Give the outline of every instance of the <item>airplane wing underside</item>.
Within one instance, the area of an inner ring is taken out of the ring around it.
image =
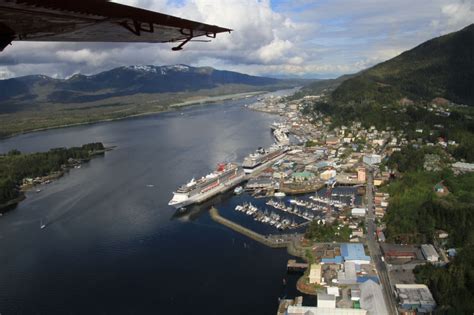
[[[145,42],[152,43],[175,42],[183,42],[173,50],[180,50],[183,44],[196,37],[203,36],[215,39],[217,33],[230,32],[230,29],[183,19],[172,16],[101,0],[64,1],[60,0],[0,0],[0,51],[13,41],[55,41],[88,42]]]

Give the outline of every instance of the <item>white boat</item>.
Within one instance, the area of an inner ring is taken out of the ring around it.
[[[281,198],[286,196],[286,194],[282,192],[278,192],[273,195],[276,197]]]
[[[242,186],[238,186],[234,189],[234,193],[237,195],[241,194],[243,192],[243,188]]]
[[[46,223],[45,225],[41,219],[40,225],[40,229],[44,229],[46,227]]]

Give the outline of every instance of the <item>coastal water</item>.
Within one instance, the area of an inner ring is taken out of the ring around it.
[[[244,106],[253,100],[245,99],[210,105],[190,107],[181,111],[118,121],[28,134],[0,141],[0,153],[14,148],[26,152],[44,151],[54,147],[73,146],[99,141],[117,148],[102,157],[97,158],[48,185],[41,186],[42,192],[31,191],[16,209],[0,217],[0,314],[275,314],[280,296],[295,296],[294,275],[287,287],[283,287],[288,257],[286,251],[267,248],[212,221],[205,206],[179,217],[167,204],[174,189],[190,179],[207,174],[221,161],[241,161],[243,157],[260,146],[269,146],[272,142],[269,125],[276,117],[247,110]],[[246,217],[236,215],[232,208],[236,201],[221,198],[215,201],[222,214],[245,223]],[[40,221],[48,225],[40,230]]]

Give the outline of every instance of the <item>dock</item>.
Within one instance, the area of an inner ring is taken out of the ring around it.
[[[269,247],[276,248],[285,248],[289,246],[293,241],[297,240],[302,236],[299,234],[283,234],[267,236],[257,233],[236,223],[221,216],[217,208],[213,207],[210,210],[210,215],[212,220],[248,237],[260,243]]]
[[[287,266],[287,270],[290,271],[305,271],[308,267],[308,263],[299,263],[295,261],[297,260],[288,260]]]

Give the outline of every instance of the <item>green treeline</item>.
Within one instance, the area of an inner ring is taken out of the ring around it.
[[[318,220],[313,220],[308,227],[305,233],[305,238],[315,241],[320,242],[334,242],[332,241],[341,242],[348,242],[350,238],[351,233],[351,229],[346,226],[339,226],[337,221],[331,224],[326,224]]]
[[[474,222],[474,174],[470,173],[456,176],[447,167],[449,162],[443,151],[436,147],[424,147],[416,149],[412,147],[405,147],[402,151],[393,153],[386,163],[388,167],[402,173],[401,177],[390,184],[387,188],[390,195],[390,203],[385,219],[387,226],[387,236],[390,240],[404,243],[409,242],[417,243],[430,241],[434,234],[435,229],[442,229],[450,232],[451,246],[461,246],[468,241],[472,241],[474,246],[474,231],[471,227]],[[424,170],[425,157],[429,154],[439,156],[440,165],[443,170],[436,172],[428,172]],[[446,196],[438,197],[434,189],[435,184],[442,183],[450,191]]]
[[[426,42],[392,59],[370,68],[343,82],[333,93],[334,100],[338,103],[346,103],[353,101],[360,103],[367,101],[372,101],[377,103],[394,105],[402,98],[407,97],[415,101],[429,101],[436,97],[443,97],[459,104],[474,105],[474,91],[472,84],[474,77],[474,60],[473,56],[474,46],[474,23],[464,29]]]
[[[94,153],[103,152],[104,148],[103,143],[90,143],[81,147],[65,148],[55,148],[47,152],[39,153],[23,154],[17,150],[12,150],[6,154],[0,155],[0,205],[4,204],[13,199],[17,198],[20,194],[18,187],[24,178],[33,178],[45,176],[61,170],[63,165],[67,165],[70,158],[83,160],[91,157]]]
[[[433,172],[417,171],[408,171],[402,177],[391,184],[388,188],[391,197],[385,220],[387,224],[386,234],[389,240],[401,243],[423,243],[432,241],[436,229],[446,230],[450,235],[450,245],[459,247],[469,244],[474,245],[474,200],[474,174],[453,175],[450,171]],[[442,181],[450,193],[443,197],[438,197],[434,190],[434,186]]]
[[[448,231],[449,237],[446,246],[458,249],[459,255],[445,267],[439,267],[429,264],[417,267],[415,271],[417,282],[427,284],[430,288],[439,305],[438,314],[472,314],[474,310],[474,199],[474,173],[469,173],[455,176],[449,169],[437,172],[428,172],[423,170],[424,155],[433,153],[434,148],[426,149],[418,149],[406,148],[402,152],[392,155],[388,163],[391,167],[403,172],[402,177],[391,183],[387,188],[390,194],[390,203],[385,218],[387,239],[392,242],[405,243],[427,243],[432,242],[437,229]],[[450,192],[442,196],[437,196],[434,187],[440,182]]]

